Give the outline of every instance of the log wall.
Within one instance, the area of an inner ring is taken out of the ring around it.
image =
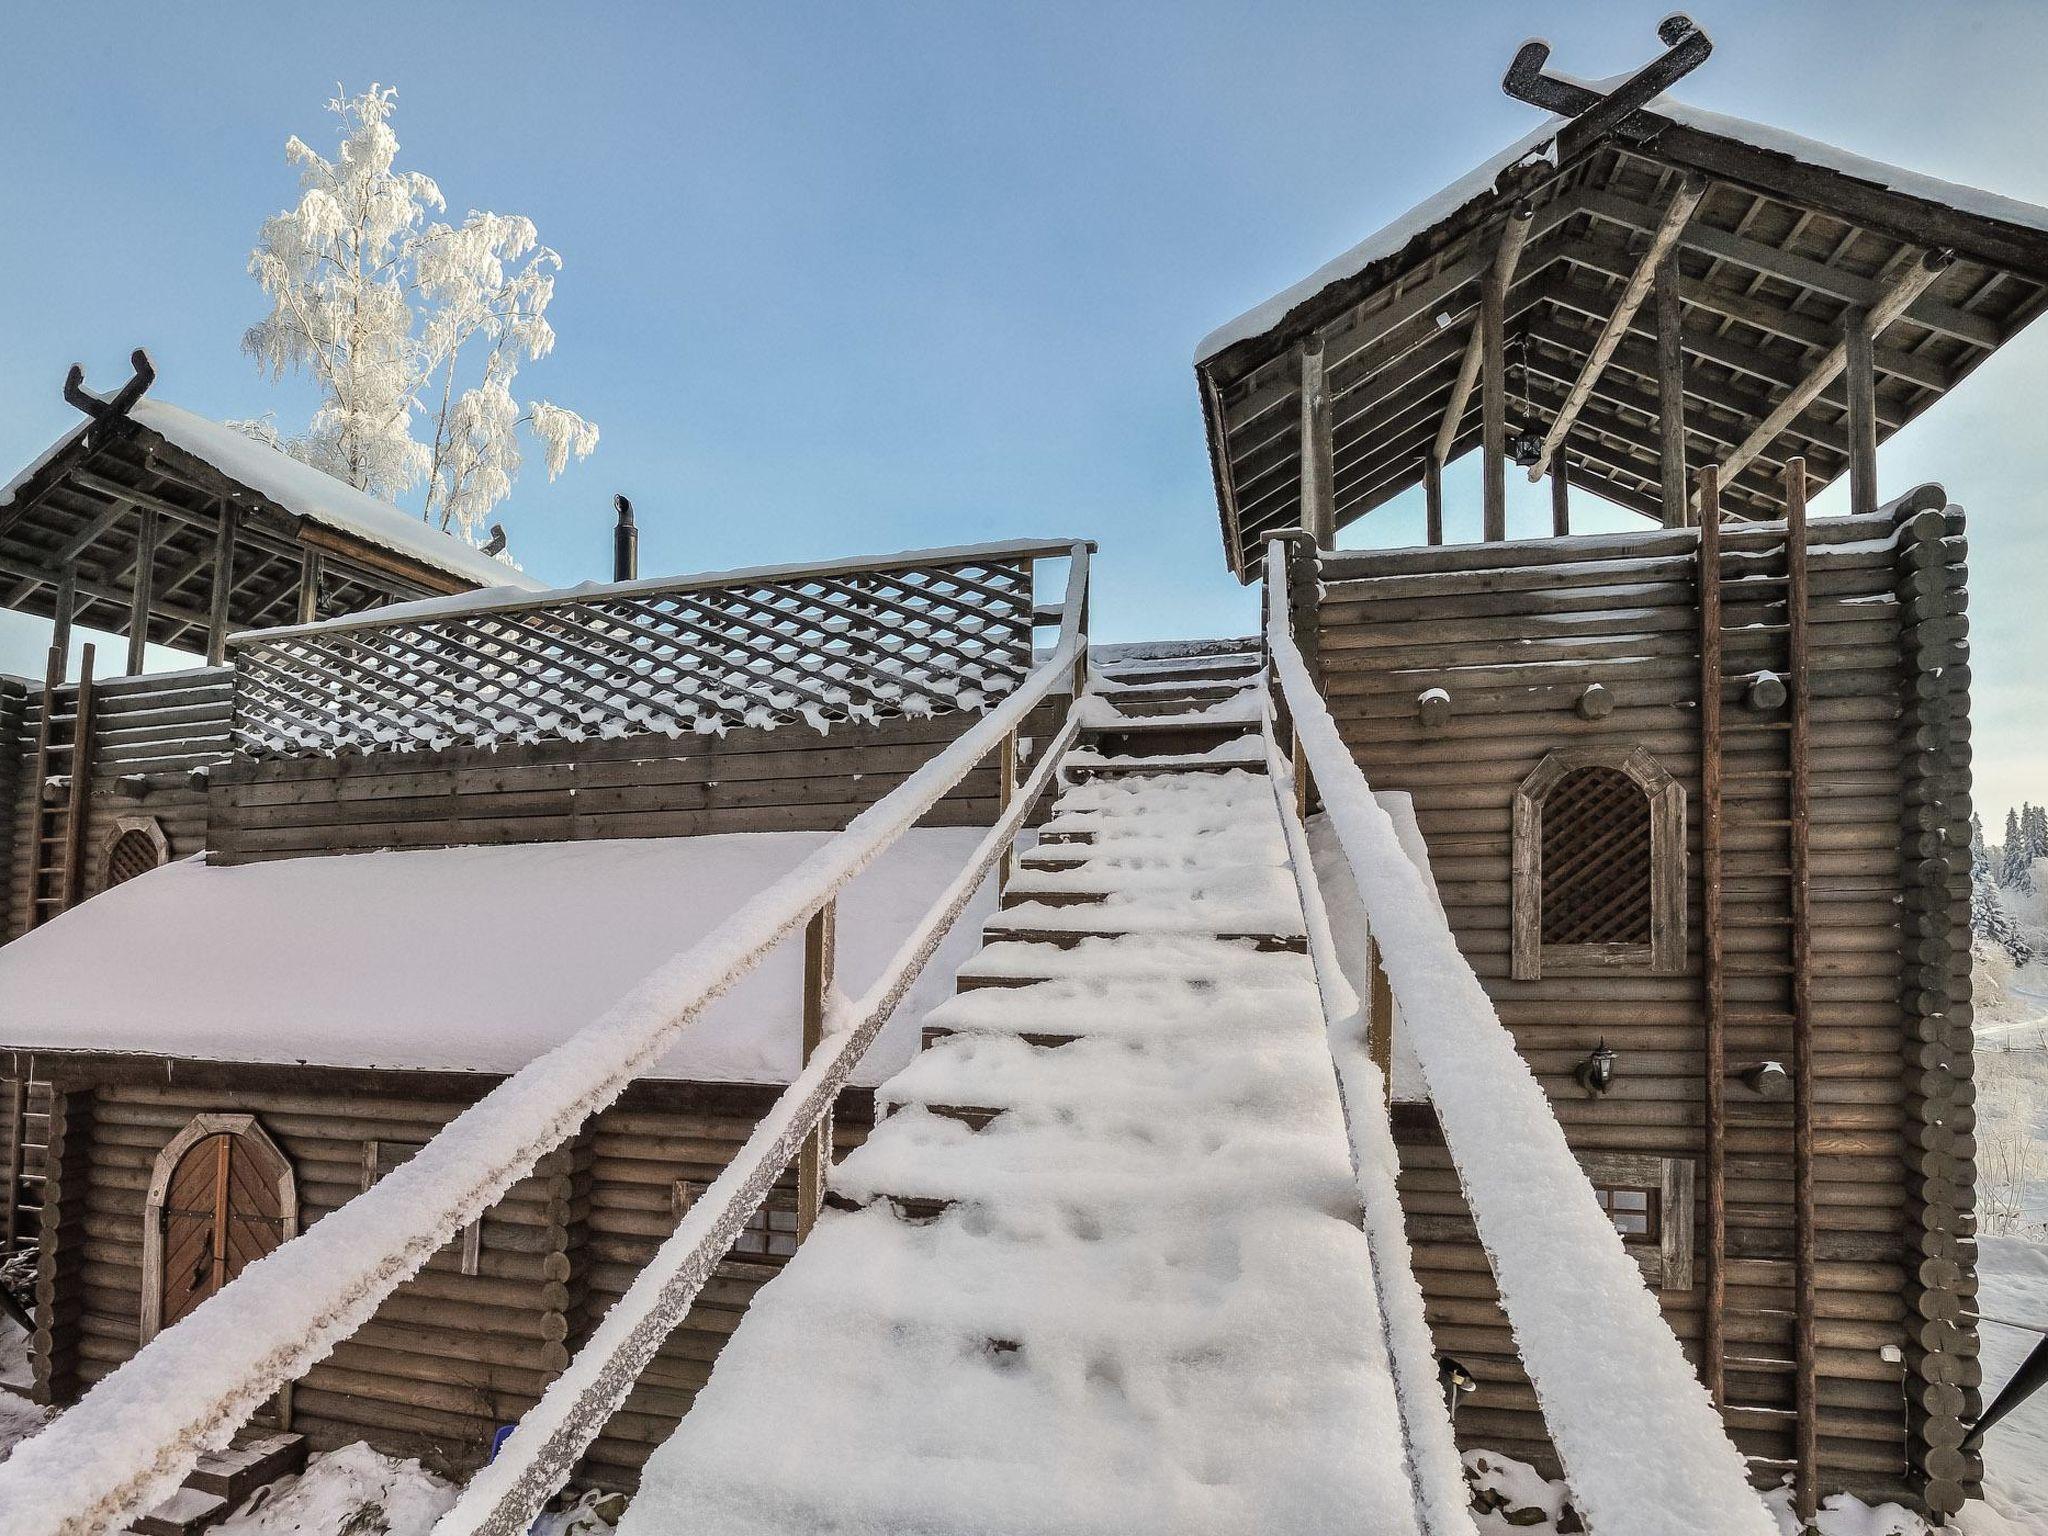
[[[204,784],[194,784],[195,771],[225,762],[229,738],[230,674],[224,667],[97,681],[83,895],[87,899],[101,888],[105,849],[121,816],[154,817],[166,835],[173,859],[199,852],[207,846],[207,808]],[[36,855],[33,832],[34,787],[25,769],[7,799],[13,847],[8,865],[5,937],[18,937],[25,929]],[[25,701],[21,719],[22,763],[28,764],[43,707],[39,689]],[[56,721],[66,741],[75,715],[76,688],[66,688],[57,695]]]
[[[211,775],[209,860],[218,864],[362,849],[794,830],[838,830],[978,721],[979,713],[953,712],[868,726],[839,725],[826,735],[800,724],[681,738],[647,735],[602,741],[261,761],[239,758]],[[922,825],[987,825],[996,814],[997,770],[993,759],[969,773]],[[1023,734],[1050,735],[1066,705],[1063,695],[1032,712]]]
[[[1410,792],[1452,928],[1552,1103],[1574,1151],[1701,1159],[1704,1127],[1697,534],[1661,533],[1326,556],[1318,638],[1323,688],[1343,734],[1374,788]],[[1909,1185],[1910,1101],[1901,1053],[1914,1044],[1901,948],[1902,814],[1909,810],[1914,733],[1901,714],[1917,664],[1907,648],[1902,529],[1885,515],[1817,521],[1810,532],[1812,672],[1812,947],[1819,1453],[1825,1487],[1893,1494],[1924,1492],[1925,1429],[1907,1430],[1901,1368],[1879,1350],[1913,1344],[1908,1316],[1946,1310],[1942,1348],[1972,1354],[1966,1266],[1921,1275],[1912,1230],[1956,1227],[1966,1189]],[[1511,978],[1511,803],[1516,787],[1554,748],[1639,745],[1684,786],[1687,798],[1687,963],[1683,973]],[[1762,1103],[1732,1076],[1727,1084],[1727,1420],[1736,1442],[1771,1483],[1793,1457],[1793,1196],[1789,1108]],[[1436,1341],[1480,1380],[1457,1413],[1459,1439],[1557,1466],[1432,1112],[1419,1105],[1397,1110],[1402,1195]],[[1728,1064],[1791,1059],[1789,1025],[1739,1021],[1784,1005],[1785,884],[1764,874],[1785,860],[1781,784],[1741,785],[1737,775],[1782,770],[1784,753],[1730,745],[1726,804]],[[1782,586],[1753,601],[1728,581],[1724,710],[1737,713],[1754,672],[1782,666]],[[1960,607],[1964,556],[1960,514],[1920,514],[1941,589]],[[1726,533],[1725,575],[1782,566],[1783,526]],[[1671,1326],[1697,1359],[1705,1288],[1659,1293]],[[1602,1038],[1620,1054],[1613,1091],[1589,1096],[1572,1072]],[[1966,668],[1943,703],[1942,743],[1967,758]],[[1946,1006],[1967,1008],[1967,943],[1939,958]],[[1967,899],[1967,865],[1958,865],[1931,900],[1946,922]],[[1436,687],[1451,695],[1449,722],[1431,727],[1418,718],[1418,695]],[[1947,814],[1968,820],[1967,773],[1948,764]],[[1612,713],[1588,720],[1574,707],[1596,682],[1613,696]],[[1968,1030],[1933,1026],[1942,1052],[1967,1066]],[[1907,1281],[1939,1280],[1947,1300],[1925,1302]],[[1941,638],[1960,644],[1959,620]]]
[[[482,1463],[494,1432],[529,1408],[680,1218],[675,1181],[710,1182],[725,1166],[779,1090],[769,1087],[642,1083],[539,1165],[482,1217],[474,1273],[465,1273],[459,1237],[386,1300],[371,1321],[295,1384],[292,1423],[319,1450],[359,1441],[463,1475]],[[422,1144],[488,1087],[439,1075],[301,1072],[293,1084],[275,1069],[211,1066],[180,1087],[134,1072],[64,1077],[57,1096],[55,1165],[61,1172],[39,1279],[36,1383],[40,1401],[68,1403],[135,1353],[139,1345],[146,1187],[156,1155],[199,1112],[251,1112],[289,1159],[297,1181],[302,1230],[361,1193],[366,1142]],[[780,1269],[780,1257],[736,1253],[722,1266],[588,1457],[577,1481],[631,1488],[647,1455],[676,1426],[756,1290]],[[838,1109],[841,1145],[857,1144],[872,1113],[871,1095],[848,1093]],[[780,1195],[793,1211],[794,1172]]]

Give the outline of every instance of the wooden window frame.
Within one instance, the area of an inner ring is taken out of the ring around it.
[[[139,834],[152,843],[156,853],[156,867],[161,867],[170,861],[172,850],[168,839],[157,817],[137,814],[126,814],[117,818],[103,840],[97,866],[98,882],[97,889],[101,891],[109,889],[110,866],[114,850],[123,839],[132,834]]]
[[[1540,980],[1543,976],[1638,971],[1654,974],[1682,974],[1685,968],[1686,902],[1686,813],[1684,788],[1641,747],[1570,747],[1550,752],[1515,791],[1513,806],[1512,870],[1512,979]],[[1621,771],[1643,791],[1650,808],[1650,941],[1646,944],[1545,944],[1542,940],[1542,853],[1544,805],[1552,790],[1570,774],[1586,767]]]
[[[365,1193],[386,1173],[398,1167],[424,1147],[426,1143],[393,1138],[366,1138],[363,1142],[361,1188]],[[459,1236],[459,1272],[467,1278],[480,1275],[481,1235],[482,1216],[465,1225]],[[389,1168],[383,1167],[385,1148],[406,1148],[406,1157],[393,1159]]]
[[[1693,1286],[1693,1258],[1695,1211],[1695,1165],[1690,1158],[1611,1152],[1583,1152],[1577,1157],[1590,1182],[1597,1187],[1647,1189],[1658,1191],[1659,1219],[1656,1243],[1622,1236],[1625,1250],[1638,1264],[1652,1288],[1664,1291],[1690,1291]]]
[[[228,1135],[246,1140],[270,1163],[278,1185],[284,1242],[297,1235],[299,1214],[295,1176],[289,1159],[249,1113],[203,1113],[196,1116],[159,1152],[154,1163],[144,1206],[142,1297],[140,1343],[147,1344],[162,1328],[163,1208],[172,1176],[187,1150],[213,1135]]]

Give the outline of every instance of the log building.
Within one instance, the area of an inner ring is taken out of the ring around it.
[[[1549,74],[1531,43],[1506,80],[1547,121],[1449,190],[1202,343],[1196,367],[1229,571],[1248,582],[1275,557],[1292,634],[1370,786],[1407,808],[1444,916],[1759,1484],[1907,1499],[1946,1514],[1979,1489],[1973,1137],[1968,922],[1969,680],[1965,522],[1937,487],[1880,495],[1875,453],[2048,303],[2048,213],[1679,104],[1660,93],[1707,52],[1703,33],[1674,17],[1657,63],[1597,88]],[[1032,673],[1035,635],[1086,610],[1047,607],[1044,562],[1086,567],[1079,545],[1030,541],[862,560],[536,591],[512,570],[146,394],[147,367],[110,399],[68,387],[89,420],[0,496],[0,567],[10,604],[129,636],[205,649],[209,666],[98,683],[0,681],[0,920],[0,1069],[6,1073],[6,1242],[37,1247],[35,1392],[68,1403],[251,1262],[389,1175],[496,1083],[568,1039],[621,989],[931,761]],[[761,973],[455,1238],[270,1410],[318,1447],[362,1439],[464,1471],[534,1402],[795,1077],[822,1030],[829,923],[807,951]],[[1401,1166],[1399,1197],[1436,1351],[1474,1379],[1455,1417],[1460,1441],[1559,1465],[1437,1115],[1407,1055],[1428,1024],[1367,984]],[[797,1176],[767,1202],[582,1463],[585,1477],[625,1487],[687,1409],[750,1298],[796,1244]],[[869,874],[844,969],[857,988],[1007,806],[1036,743],[1075,740],[1072,694],[1048,699]],[[1086,772],[1120,773],[1151,732],[1122,708],[1226,709],[1207,723],[1165,714],[1172,772],[1267,768],[1241,659],[1194,647],[1092,726]],[[1429,541],[1410,550],[1339,550],[1337,532],[1419,485]],[[876,1085],[917,1046],[913,1006],[833,1110],[849,1144],[874,1125]],[[1480,542],[1446,544],[1443,467],[1481,453]],[[1506,475],[1550,482],[1552,537],[1507,541]],[[1572,535],[1575,493],[1642,515],[1640,531]],[[1850,515],[1810,519],[1809,496],[1842,477]]]

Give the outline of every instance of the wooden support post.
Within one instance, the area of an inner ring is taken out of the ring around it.
[[[1848,459],[1851,515],[1874,513],[1878,505],[1876,465],[1876,425],[1874,341],[1867,312],[1853,308],[1843,316],[1844,382],[1847,397]]]
[[[1814,1046],[1811,1013],[1811,897],[1810,846],[1811,746],[1809,591],[1807,560],[1806,466],[1803,457],[1793,457],[1785,467],[1789,731],[1789,847],[1791,942],[1790,1007],[1793,1031],[1795,1334],[1795,1502],[1802,1521],[1812,1521],[1819,1504],[1816,1335],[1817,1261],[1814,1174]]]
[[[1506,414],[1504,348],[1505,285],[1489,280],[1483,286],[1479,323],[1481,348],[1480,380],[1482,413],[1482,507],[1483,539],[1498,542],[1506,537],[1505,508],[1505,448]]]
[[[1718,467],[1708,464],[1699,473],[1700,538],[1698,559],[1700,678],[1702,857],[1702,955],[1704,1030],[1705,1287],[1700,1368],[1702,1379],[1717,1407],[1725,1403],[1723,1326],[1726,1290],[1725,1125],[1725,987],[1722,920],[1722,645]]]
[[[94,720],[94,646],[89,643],[82,647],[81,673],[76,688],[76,706],[69,764],[70,776],[60,889],[60,910],[67,910],[82,900],[86,851],[86,822],[89,814]]]
[[[1682,344],[1682,315],[1676,254],[1673,249],[1658,264],[1655,273],[1655,318],[1656,322],[1660,458],[1663,520],[1666,527],[1685,526],[1689,502],[1684,415],[1684,366]]]
[[[1442,464],[1432,455],[1425,459],[1423,482],[1425,500],[1426,540],[1430,546],[1441,546],[1444,540],[1442,489]]]
[[[1549,474],[1550,478],[1552,525],[1553,536],[1564,537],[1570,534],[1569,488],[1566,469],[1566,458],[1560,453],[1552,463]]]
[[[238,531],[239,509],[231,502],[223,502],[215,541],[212,587],[207,636],[207,661],[210,666],[219,666],[225,661],[229,606],[234,583],[233,578],[234,557]]]
[[[144,508],[139,510],[139,525],[136,563],[132,583],[125,673],[131,677],[143,672],[150,623],[153,576],[158,530],[158,516],[152,509]]]
[[[836,900],[828,901],[810,920],[805,929],[802,1058],[807,1065],[824,1038],[836,962]],[[799,1154],[798,1241],[808,1237],[822,1209],[825,1186],[832,1159],[833,1131],[832,1112],[828,1109],[815,1130],[805,1139]]]
[[[999,750],[998,819],[1008,810],[1015,797],[1017,787],[1018,731],[1014,728],[1003,737]],[[999,894],[1007,889],[1013,873],[1015,853],[1015,838],[1006,844],[998,865],[997,877]]]
[[[69,647],[77,594],[77,575],[75,562],[67,562],[62,569],[54,590],[52,645],[65,659],[65,669],[68,670]]]
[[[1300,524],[1319,548],[1334,548],[1335,525],[1331,407],[1324,372],[1324,345],[1319,333],[1306,339],[1297,350],[1300,375]]]
[[[1292,730],[1290,721],[1290,751],[1293,779],[1295,809],[1297,816],[1304,820],[1311,814],[1315,795],[1313,772],[1298,734]]]
[[[297,622],[302,625],[315,622],[318,617],[318,596],[323,564],[323,554],[317,547],[307,546],[301,550],[301,563],[297,605]]]
[[[1088,637],[1091,619],[1091,607],[1092,589],[1084,589],[1081,599],[1078,642],[1073,663],[1071,690],[1074,699],[1078,701],[1086,690],[1088,673]]]

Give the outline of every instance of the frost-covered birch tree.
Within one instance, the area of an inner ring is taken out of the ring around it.
[[[522,464],[522,428],[540,445],[551,479],[595,448],[599,429],[580,415],[543,399],[520,404],[512,391],[519,369],[551,351],[556,335],[546,316],[561,262],[526,218],[472,210],[458,225],[433,219],[447,204],[432,178],[396,167],[399,144],[390,124],[397,91],[373,84],[367,92],[327,103],[342,123],[341,145],[331,161],[294,136],[286,142],[287,160],[301,171],[298,203],[265,221],[248,267],[270,300],[269,314],[245,333],[242,347],[274,376],[303,369],[325,396],[305,433],[294,438],[255,428],[277,446],[365,491],[396,503],[423,485],[422,517],[474,541],[492,509],[508,495]]]

